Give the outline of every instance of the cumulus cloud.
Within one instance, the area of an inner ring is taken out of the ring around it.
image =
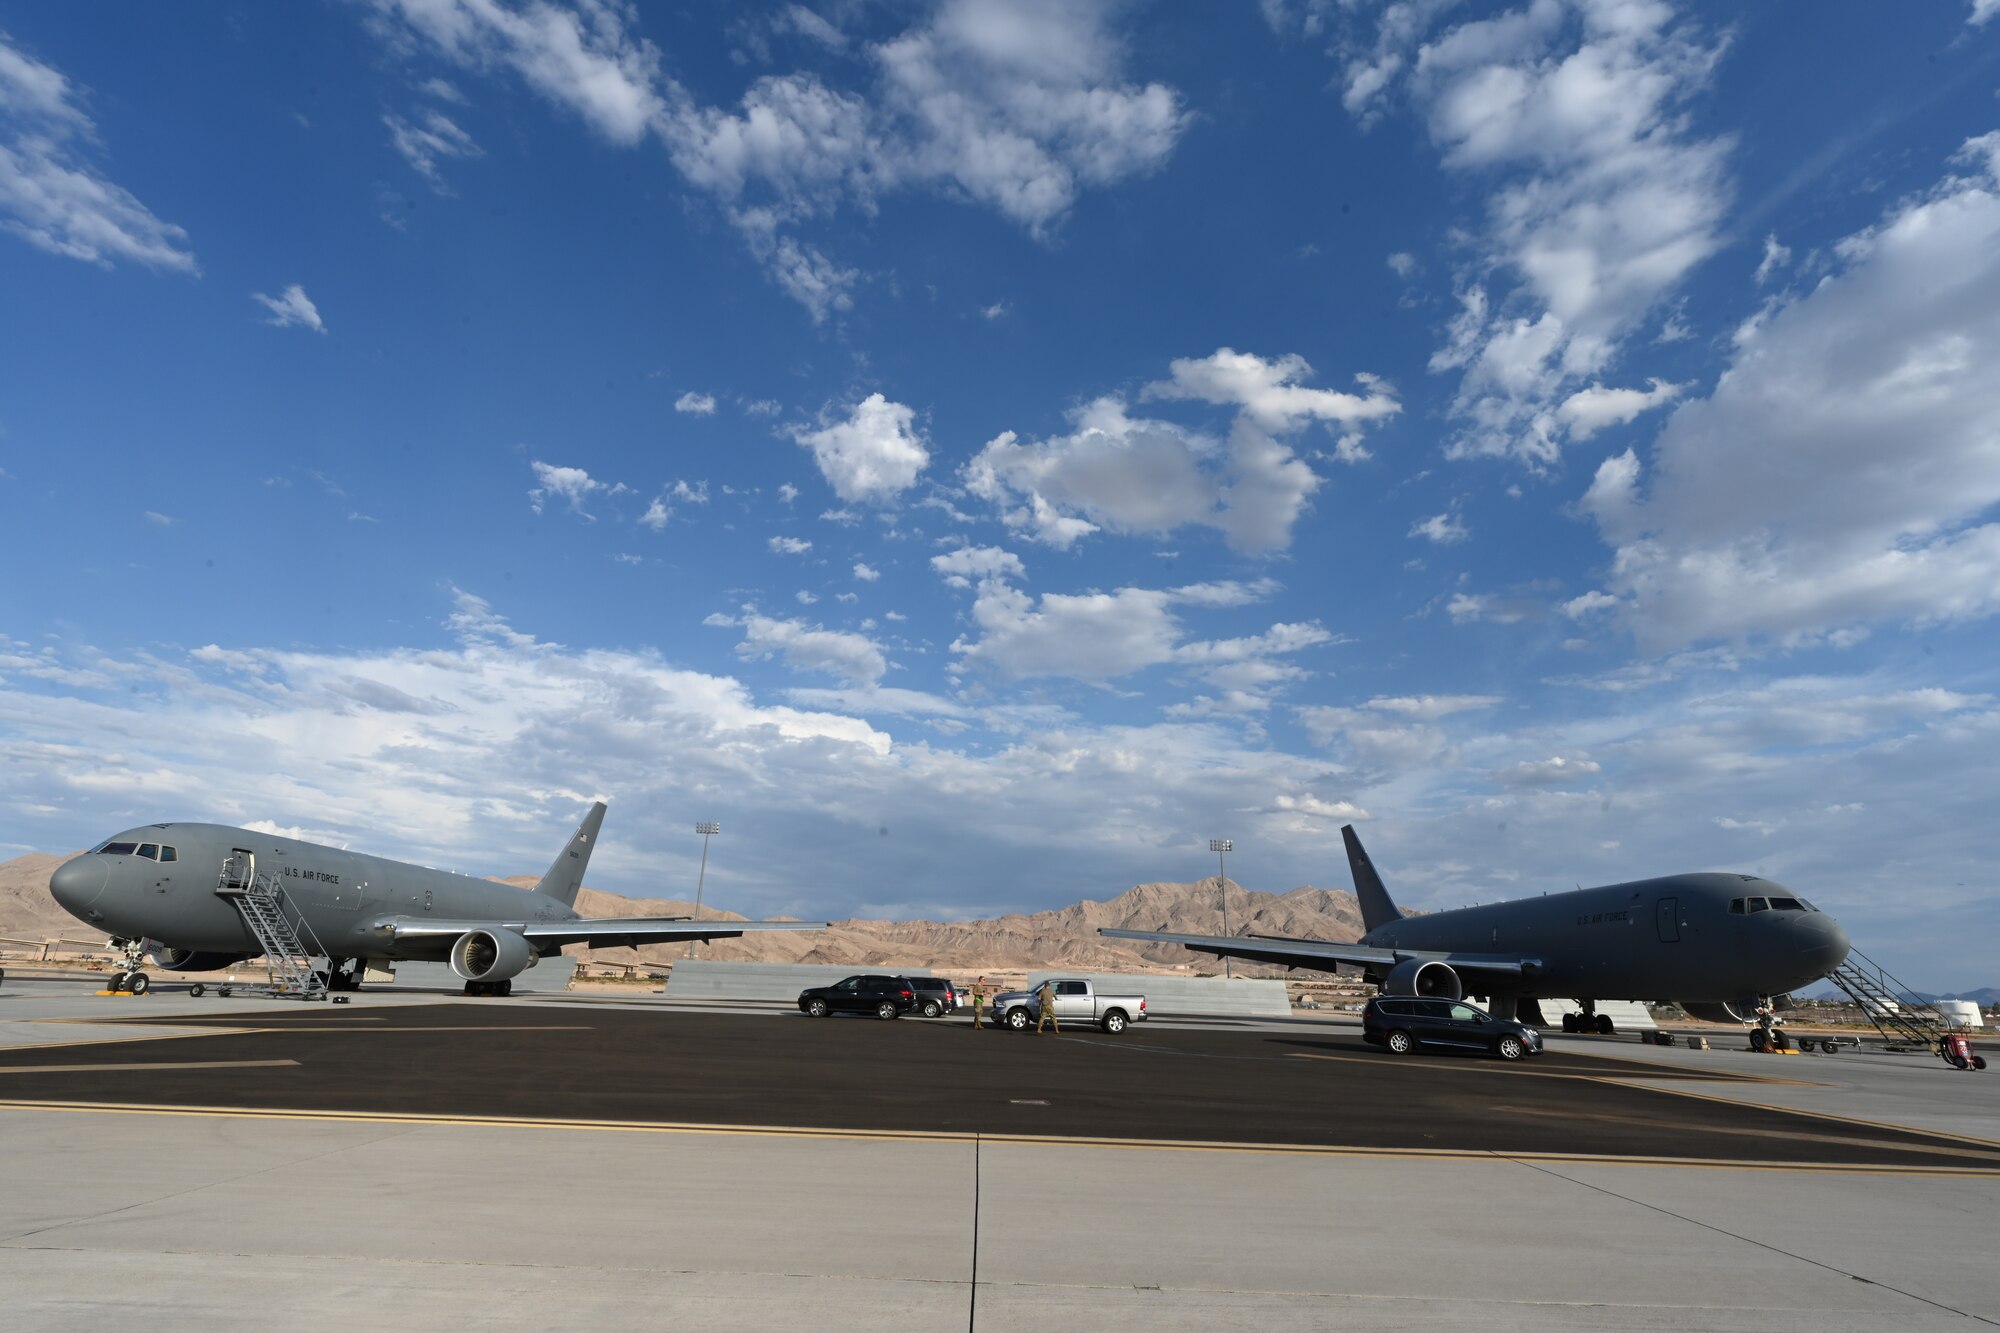
[[[1454,512],[1448,512],[1435,515],[1412,524],[1407,535],[1411,537],[1423,537],[1436,544],[1447,545],[1459,543],[1468,539],[1470,534],[1460,515]]]
[[[779,657],[794,671],[831,674],[853,686],[875,685],[887,670],[887,660],[878,646],[864,635],[810,626],[798,619],[784,620],[750,612],[740,620],[743,636],[735,651],[747,660]]]
[[[1373,119],[1401,95],[1423,119],[1448,168],[1489,186],[1480,268],[1461,291],[1461,309],[1431,366],[1462,371],[1453,411],[1463,424],[1449,451],[1455,456],[1510,455],[1540,467],[1556,461],[1572,422],[1554,410],[1583,378],[1603,374],[1626,339],[1696,265],[1722,247],[1720,224],[1729,195],[1725,169],[1729,141],[1691,134],[1685,108],[1707,85],[1721,53],[1664,5],[1628,0],[1538,0],[1524,8],[1439,24],[1447,6],[1402,2],[1375,13],[1373,42],[1349,41],[1342,100],[1360,120]]]
[[[914,425],[914,411],[875,392],[854,406],[844,419],[829,420],[816,429],[796,428],[793,434],[801,445],[810,449],[821,474],[844,502],[886,504],[912,485],[929,461],[929,453]]]
[[[572,511],[591,521],[595,519],[585,507],[585,502],[594,494],[601,492],[608,496],[626,493],[628,489],[621,483],[606,483],[593,477],[583,468],[551,465],[536,459],[530,464],[538,484],[528,493],[533,513],[541,514],[547,501],[554,499],[565,501]],[[652,527],[650,509],[645,519]]]
[[[857,581],[872,582],[879,580],[881,576],[880,571],[864,562],[856,561],[851,572]]]
[[[1755,283],[1760,286],[1764,285],[1773,273],[1791,261],[1792,253],[1789,248],[1779,243],[1775,234],[1768,234],[1765,238],[1762,257],[1753,275]]]
[[[675,411],[680,413],[706,416],[713,415],[716,410],[716,400],[712,395],[695,391],[688,391],[679,396],[674,405]]]
[[[1602,768],[1597,762],[1581,756],[1552,756],[1543,760],[1526,760],[1495,771],[1490,775],[1493,781],[1504,787],[1555,787],[1572,785],[1598,774]]]
[[[1608,388],[1594,384],[1569,396],[1556,410],[1557,417],[1567,429],[1572,439],[1582,440],[1609,426],[1625,424],[1647,411],[1674,401],[1686,387],[1655,378],[1648,389]]]
[[[1658,437],[1649,468],[1632,449],[1604,461],[1580,503],[1615,552],[1606,590],[1624,601],[1626,622],[1650,652],[1707,639],[1799,639],[1888,619],[1922,623],[1983,618],[2000,609],[2000,471],[1993,444],[2000,434],[2000,320],[2000,131],[1969,141],[1956,159],[1964,169],[1836,246],[1838,267],[1807,294],[1779,305],[1740,334],[1731,364],[1709,398],[1683,403]]]
[[[811,551],[813,544],[810,540],[785,536],[774,536],[768,540],[767,546],[772,553],[791,555],[801,555]]]
[[[1227,445],[1167,421],[1133,417],[1124,399],[1105,396],[1072,411],[1070,434],[1026,444],[1011,430],[993,439],[960,472],[968,491],[993,504],[1008,525],[1045,544],[1065,548],[1096,531],[1163,534],[1191,524],[1220,530],[1234,549],[1251,553],[1282,549],[1320,479],[1283,438],[1315,420],[1355,431],[1396,413],[1400,406],[1378,381],[1363,375],[1360,394],[1305,387],[1312,369],[1296,355],[1267,359],[1224,348],[1207,357],[1173,361],[1168,379],[1145,386],[1142,397],[1161,400],[1195,400],[1236,409]]]
[[[199,271],[184,228],[160,220],[133,195],[107,178],[90,159],[100,137],[84,106],[82,93],[62,72],[33,58],[0,33],[0,227],[46,251],[108,267],[121,260],[190,273]]]
[[[976,582],[1026,578],[1025,566],[1018,556],[1001,548],[968,546],[931,558],[930,565],[952,587],[969,588]]]
[[[318,310],[299,284],[291,284],[276,298],[262,293],[253,293],[252,298],[268,310],[271,317],[264,322],[276,327],[303,327],[322,334],[327,332]]]

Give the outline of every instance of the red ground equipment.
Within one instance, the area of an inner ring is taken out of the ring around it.
[[[1967,1037],[1960,1033],[1952,1033],[1942,1039],[1939,1046],[1940,1057],[1956,1068],[1964,1070],[1985,1070],[1986,1064],[1984,1058],[1974,1054]]]

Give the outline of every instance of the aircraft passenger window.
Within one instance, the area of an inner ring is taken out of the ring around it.
[[[1772,910],[1791,910],[1795,911],[1804,910],[1802,903],[1798,899],[1788,898],[1774,898],[1770,900]]]
[[[1748,911],[1753,914],[1767,910],[1769,905],[1766,899],[1759,897],[1748,899]]]
[[[137,844],[129,842],[114,842],[106,844],[98,850],[100,854],[119,855],[130,855],[136,851]]]
[[[171,846],[160,846],[159,860],[163,862],[177,862],[177,849]]]
[[[147,843],[140,846],[137,854],[148,859],[158,859],[158,848],[156,844]]]

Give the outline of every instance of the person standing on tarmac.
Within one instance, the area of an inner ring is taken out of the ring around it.
[[[977,1031],[982,1025],[981,1020],[982,1008],[985,998],[985,980],[983,974],[971,989],[971,996],[973,1015],[972,1029]]]
[[[1055,998],[1055,986],[1053,980],[1045,980],[1038,990],[1039,1016],[1036,1030],[1038,1034],[1050,1026],[1060,1036],[1060,1025],[1056,1015]]]

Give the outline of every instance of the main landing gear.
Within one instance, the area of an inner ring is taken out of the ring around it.
[[[1609,1015],[1596,1014],[1594,999],[1578,1001],[1582,1013],[1564,1013],[1562,1020],[1562,1030],[1567,1033],[1613,1035],[1616,1030],[1613,1021]]]
[[[512,979],[495,982],[480,982],[466,981],[462,993],[467,996],[506,996],[511,994]]]

